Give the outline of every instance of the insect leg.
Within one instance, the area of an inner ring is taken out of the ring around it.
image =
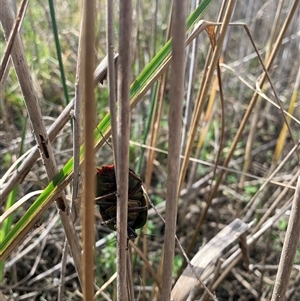
[[[129,239],[134,239],[138,236],[137,235],[134,229],[128,224],[127,226],[128,234]]]
[[[106,225],[112,222],[115,222],[116,221],[116,217],[114,217],[112,218],[101,222],[101,225]]]

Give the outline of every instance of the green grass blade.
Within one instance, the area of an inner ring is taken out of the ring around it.
[[[10,230],[13,223],[14,215],[10,216],[4,220],[1,226],[0,239],[1,244],[7,234]],[[16,201],[17,196],[18,192],[18,186],[19,185],[15,186],[11,193],[9,194],[8,199],[6,205],[6,209],[9,209]],[[26,135],[28,116],[29,115],[27,115],[24,121],[24,126],[23,128],[21,141],[19,153],[19,158],[24,152],[24,146]],[[0,261],[0,282],[2,281],[4,273],[4,269],[5,261]],[[16,167],[20,166],[20,162]]]
[[[59,39],[57,25],[55,14],[55,10],[53,0],[49,0],[49,5],[51,18],[53,30],[55,41],[56,50],[59,64],[59,68],[60,70],[62,83],[65,97],[66,101],[66,106],[69,102],[69,97],[68,92],[64,70],[61,53],[61,49]]]
[[[213,1],[214,0],[203,0],[198,6],[191,14],[188,18],[187,21],[187,32],[190,32],[193,26],[198,22],[199,22],[203,14],[208,7]]]
[[[13,216],[9,216],[8,218],[4,220],[1,229],[0,236],[0,240],[1,244],[4,239],[9,231],[12,225],[13,220]],[[18,190],[18,186],[16,186],[10,194],[9,194],[7,202],[6,209],[10,208],[16,201],[16,198]],[[0,282],[2,282],[4,274],[4,270],[5,262],[4,260],[2,261],[0,261]]]

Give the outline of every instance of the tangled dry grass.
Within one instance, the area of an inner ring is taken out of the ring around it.
[[[182,123],[182,163],[187,173],[182,172],[176,234],[181,245],[193,263],[199,278],[219,300],[271,300],[277,275],[293,201],[297,201],[296,191],[299,174],[300,105],[299,98],[300,74],[300,49],[299,6],[296,1],[276,1],[254,2],[247,3],[237,2],[231,19],[232,23],[245,23],[263,61],[262,65],[243,26],[229,25],[221,47],[220,72],[222,83],[214,71],[208,93],[201,99],[204,79],[209,72],[207,65],[212,62],[212,50],[209,37],[204,31],[186,49],[184,109]],[[130,167],[134,169],[141,162],[140,174],[155,209],[149,208],[147,226],[128,251],[131,256],[131,271],[135,300],[157,300],[163,275],[162,266],[165,226],[159,215],[165,216],[165,210],[168,150],[173,146],[168,144],[168,131],[167,116],[169,111],[170,85],[166,74],[158,80],[157,95],[150,91],[132,111],[131,122]],[[73,258],[69,253],[62,219],[53,203],[5,261],[1,290],[3,296],[10,300],[81,300],[82,292]],[[43,1],[37,1],[36,5],[29,3],[20,33],[39,107],[42,113],[42,121],[48,130],[62,113],[66,106],[52,33],[49,9]],[[21,144],[24,152],[35,146],[35,139],[26,116],[28,107],[24,105],[20,84],[11,63],[1,77],[0,148],[0,173],[2,177],[18,158]],[[132,45],[134,79],[164,44],[169,24],[169,2],[137,1],[135,6]],[[116,257],[115,234],[100,224],[101,218],[95,207],[95,289],[108,285],[97,295],[96,300],[116,300]],[[63,1],[55,6],[69,98],[75,95],[75,79],[79,38],[79,10],[76,4]],[[38,157],[3,198],[3,192],[8,181],[18,174],[14,171],[1,186],[1,203],[6,204],[9,193],[16,189],[10,196],[18,200],[31,192],[43,190],[49,182],[42,160]],[[66,121],[63,129],[56,134],[51,144],[58,170],[63,167],[73,154],[72,125]],[[97,8],[95,58],[97,64],[106,56],[104,1],[99,1]],[[287,291],[283,300],[300,301],[300,251],[298,246],[291,267]],[[173,276],[173,283],[189,286],[184,277],[185,260],[180,247],[176,243]],[[108,111],[107,81],[96,89],[98,120],[102,119]],[[221,1],[214,1],[202,18],[216,23],[225,11]],[[114,162],[108,139],[96,154],[98,166]],[[36,198],[32,196],[14,212],[13,225],[21,218]],[[191,300],[210,300],[193,273],[197,289],[194,297],[189,290]],[[147,120],[153,95],[156,99],[146,139]],[[232,229],[224,236],[217,236],[235,221],[241,227]],[[68,203],[72,198],[72,184],[63,189]],[[82,225],[80,219],[73,225],[80,241]],[[264,69],[268,70],[270,80],[262,81]],[[172,293],[179,297],[174,300],[183,300],[174,286]],[[298,243],[299,233],[294,233],[294,243]],[[4,39],[1,39],[0,50],[5,48]],[[201,253],[206,247],[210,247],[207,255]],[[2,205],[1,214],[8,210]],[[190,12],[195,2],[190,1]],[[0,14],[3,28],[4,17]],[[196,261],[196,254],[202,255]],[[195,113],[199,107],[199,116]]]

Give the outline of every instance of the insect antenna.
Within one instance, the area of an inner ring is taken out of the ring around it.
[[[113,147],[112,146],[105,137],[102,132],[98,127],[97,125],[97,129],[104,140],[109,147],[113,150]]]

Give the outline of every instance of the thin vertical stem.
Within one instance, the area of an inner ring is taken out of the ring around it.
[[[73,121],[73,154],[74,158],[73,165],[74,170],[73,181],[72,199],[70,209],[70,214],[73,222],[75,222],[80,215],[81,203],[81,198],[78,199],[79,184],[80,172],[80,146],[82,142],[80,121],[82,117],[82,106],[83,90],[83,81],[81,69],[81,65],[82,61],[78,58],[76,69],[76,73],[75,96],[74,100]],[[80,43],[78,49],[77,57],[81,59],[83,45],[83,21],[81,18],[80,27],[79,39]]]
[[[94,254],[93,250],[94,244],[94,185],[95,173],[94,150],[95,107],[94,90],[93,78],[94,64],[94,38],[95,33],[94,16],[95,8],[94,1],[86,0],[83,6],[83,38],[84,38],[82,58],[83,62],[82,66],[83,74],[84,126],[84,191],[83,222],[83,293],[85,301],[93,300],[94,296]]]
[[[63,62],[62,58],[58,32],[55,14],[55,10],[53,0],[48,0],[50,10],[50,14],[51,18],[52,26],[55,42],[57,57],[59,65],[60,73],[61,73],[61,77],[64,93],[64,94],[66,101],[66,106],[69,102],[69,97],[65,74],[64,69]],[[71,122],[72,124],[72,120],[71,118]]]
[[[120,52],[118,68],[118,102],[119,106],[118,113],[118,128],[117,159],[117,168],[116,172],[117,176],[118,199],[117,204],[117,241],[118,245],[117,254],[117,300],[127,301],[127,279],[126,260],[127,238],[128,192],[129,144],[130,122],[130,84],[131,78],[130,74],[131,64],[131,44],[130,46],[132,23],[132,1],[126,0],[120,0],[119,27],[119,52]]]
[[[292,268],[294,263],[294,259],[297,249],[299,243],[300,235],[300,176],[298,176],[298,180],[293,202],[289,221],[283,248],[278,271],[276,278],[275,285],[271,301],[280,301],[285,299],[285,293],[287,289],[289,281]]]
[[[173,263],[175,243],[177,206],[177,194],[179,175],[179,163],[181,136],[181,123],[183,99],[184,64],[185,38],[185,31],[186,25],[185,21],[186,17],[186,2],[179,0],[175,0],[173,4],[173,16],[172,31],[173,37],[172,52],[173,58],[171,66],[170,110],[169,115],[169,138],[168,169],[167,190],[166,213],[166,219],[164,253],[163,269],[164,273],[162,284],[161,300],[170,300],[172,280]]]
[[[109,98],[110,110],[111,120],[112,138],[113,150],[115,166],[117,166],[117,158],[116,154],[117,144],[117,136],[116,113],[116,99],[115,86],[116,88],[115,81],[115,70],[114,49],[113,44],[114,38],[114,34],[113,25],[114,27],[113,18],[113,1],[108,0],[107,3],[107,44],[108,66],[108,72],[109,94]]]
[[[23,0],[21,4],[16,18],[12,29],[8,39],[7,44],[5,48],[4,55],[1,61],[0,68],[0,83],[1,83],[6,68],[7,68],[11,51],[14,43],[15,38],[17,34],[17,33],[21,27],[24,16],[27,8],[28,2],[28,0]],[[1,88],[0,91],[1,93]]]

